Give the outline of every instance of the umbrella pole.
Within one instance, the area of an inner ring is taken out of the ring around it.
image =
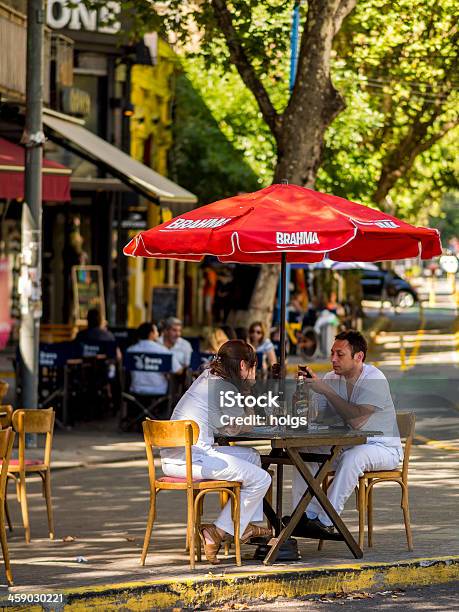
[[[281,296],[280,319],[280,365],[281,379],[285,379],[285,372],[284,372],[286,356],[286,342],[285,344],[286,336],[286,286],[287,280],[286,267],[287,269],[286,260],[287,260],[286,253],[282,253],[281,258]]]

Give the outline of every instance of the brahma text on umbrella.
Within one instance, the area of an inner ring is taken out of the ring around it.
[[[180,218],[176,219],[167,225],[163,228],[169,230],[184,229],[191,229],[210,228],[214,228],[219,227],[231,221],[231,218],[219,217],[213,218],[205,218],[196,220]]]
[[[311,231],[302,231],[300,232],[276,232],[276,242],[277,246],[287,246],[285,245],[295,246],[316,244],[320,244],[317,232]]]

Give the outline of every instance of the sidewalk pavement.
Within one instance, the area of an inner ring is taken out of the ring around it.
[[[19,507],[10,484],[9,507],[15,529],[8,539],[15,588],[0,587],[0,604],[9,594],[52,593],[65,594],[69,603],[64,610],[112,609],[137,610],[191,606],[194,610],[199,602],[213,604],[234,598],[292,596],[330,592],[400,586],[459,578],[459,536],[457,506],[459,491],[459,452],[440,450],[424,445],[415,446],[412,454],[410,482],[414,552],[407,551],[401,511],[399,486],[387,485],[376,487],[374,549],[366,549],[362,562],[356,562],[343,542],[326,542],[322,551],[318,551],[316,541],[298,539],[302,557],[301,561],[265,567],[260,561],[252,561],[253,547],[243,546],[244,566],[237,569],[232,554],[217,567],[201,562],[193,574],[189,569],[185,541],[186,502],[183,492],[160,492],[157,518],[146,566],[139,566],[148,508],[148,481],[146,460],[137,458],[144,452],[139,434],[125,435],[76,431],[57,433],[53,464],[86,466],[54,470],[52,477],[56,540],[47,539],[46,513],[39,480],[28,483],[28,495],[32,542],[25,545]],[[351,497],[342,516],[354,534],[358,529],[358,517]],[[205,520],[215,518],[218,509],[216,496],[209,496],[205,510]],[[290,509],[290,471],[287,467],[285,487],[285,513]]]

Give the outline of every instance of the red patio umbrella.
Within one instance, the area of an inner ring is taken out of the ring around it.
[[[312,263],[321,261],[325,256],[334,261],[380,261],[420,256],[425,260],[441,254],[441,245],[438,230],[417,227],[379,211],[347,200],[294,185],[275,184],[258,191],[228,198],[193,210],[139,234],[124,247],[125,255],[199,261],[206,255],[215,255],[222,262],[251,263],[281,263],[281,356],[280,363],[282,370],[285,362],[285,305],[286,263]]]

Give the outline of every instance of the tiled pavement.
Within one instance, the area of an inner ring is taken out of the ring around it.
[[[159,497],[158,514],[147,565],[143,568],[138,565],[143,540],[148,504],[148,485],[146,461],[135,459],[54,471],[52,484],[57,538],[53,542],[47,539],[46,514],[39,482],[30,482],[29,491],[32,544],[24,544],[19,508],[11,484],[9,506],[16,528],[8,540],[15,583],[14,591],[31,593],[40,590],[55,591],[81,586],[191,576],[184,547],[186,506],[184,493],[163,491]],[[435,556],[459,555],[459,520],[457,511],[459,499],[459,453],[437,450],[421,444],[413,449],[410,489],[415,550],[408,553],[403,527],[398,485],[381,485],[375,491],[375,547],[371,550],[366,549],[363,561],[379,562]],[[261,563],[249,560],[254,548],[246,545],[243,549],[245,560],[242,568],[236,568],[233,557],[223,558],[219,567],[199,563],[193,576],[202,576],[305,567],[332,566],[353,563],[353,557],[342,542],[327,542],[321,552],[317,551],[315,541],[299,540],[302,560],[292,564],[277,564],[266,569]],[[343,517],[355,534],[357,526],[357,513],[350,498]],[[214,517],[217,510],[216,498],[206,508],[207,519]],[[290,510],[289,473],[287,469],[285,511]],[[136,443],[131,456],[139,456]],[[64,542],[65,536],[73,536],[74,541]],[[85,562],[77,562],[77,557],[83,557]]]

